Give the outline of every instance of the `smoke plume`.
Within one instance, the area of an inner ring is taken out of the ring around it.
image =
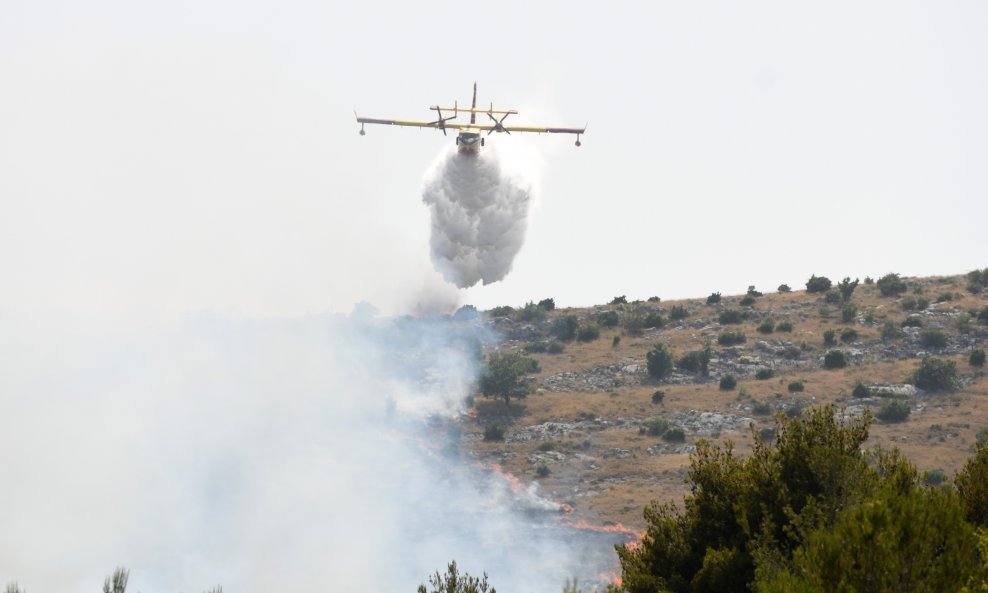
[[[510,272],[513,260],[524,242],[529,204],[532,192],[531,183],[507,170],[493,147],[482,149],[476,154],[462,154],[453,146],[439,156],[426,177],[423,190],[423,201],[429,206],[432,216],[431,252],[434,264],[446,280],[463,289],[482,281],[485,285],[501,280]]]

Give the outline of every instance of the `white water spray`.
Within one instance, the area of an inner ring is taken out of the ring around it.
[[[453,146],[440,155],[426,176],[423,191],[423,200],[430,208],[432,219],[431,252],[434,264],[445,279],[461,288],[470,287],[481,281],[485,285],[501,280],[510,272],[514,258],[523,244],[527,227],[527,216],[532,195],[532,183],[507,169],[493,147],[484,148],[477,155],[460,153]]]

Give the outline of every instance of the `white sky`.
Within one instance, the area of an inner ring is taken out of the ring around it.
[[[424,118],[430,104],[468,101],[471,82],[478,80],[480,100],[521,110],[516,122],[591,126],[579,150],[568,136],[491,136],[507,153],[538,154],[540,192],[525,246],[505,282],[464,291],[460,300],[485,308],[552,296],[562,306],[601,303],[616,295],[678,297],[802,285],[809,276],[958,273],[985,266],[988,174],[988,6],[983,2],[432,2],[428,3],[192,1],[170,2],[2,0],[0,18],[0,311],[172,312],[214,310],[265,316],[348,310],[364,299],[394,313],[442,289],[428,259],[428,213],[420,198],[422,176],[448,139],[433,131],[374,128],[361,139],[351,110],[378,117]]]

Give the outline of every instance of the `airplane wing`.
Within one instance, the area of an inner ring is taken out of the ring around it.
[[[498,129],[498,126],[491,124],[480,124],[473,127],[486,131],[498,131],[530,133],[556,133],[583,134],[586,128],[572,128],[552,127],[530,126],[519,126],[505,125]],[[451,127],[448,123],[446,127]]]
[[[388,119],[370,118],[357,116],[357,122],[361,123],[391,125],[415,127],[437,128],[439,127],[438,122],[431,122],[412,120],[402,120]],[[450,124],[446,123],[445,128],[453,128],[455,124]]]

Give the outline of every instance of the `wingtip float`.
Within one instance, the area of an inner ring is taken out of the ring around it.
[[[541,126],[516,126],[503,124],[508,115],[518,114],[516,110],[495,109],[492,102],[489,108],[477,108],[476,84],[474,82],[471,108],[460,108],[456,101],[452,107],[431,106],[430,110],[438,112],[436,121],[401,120],[361,117],[355,111],[356,121],[361,124],[359,132],[361,136],[365,135],[365,124],[393,125],[400,126],[439,129],[446,135],[448,129],[459,131],[455,142],[461,153],[476,154],[485,144],[484,132],[488,135],[494,132],[511,134],[512,132],[576,134],[576,147],[581,146],[580,136],[586,131],[586,125],[582,128],[545,127]],[[470,123],[446,123],[458,117],[461,113],[470,115]],[[476,123],[477,114],[486,114],[492,123]]]

